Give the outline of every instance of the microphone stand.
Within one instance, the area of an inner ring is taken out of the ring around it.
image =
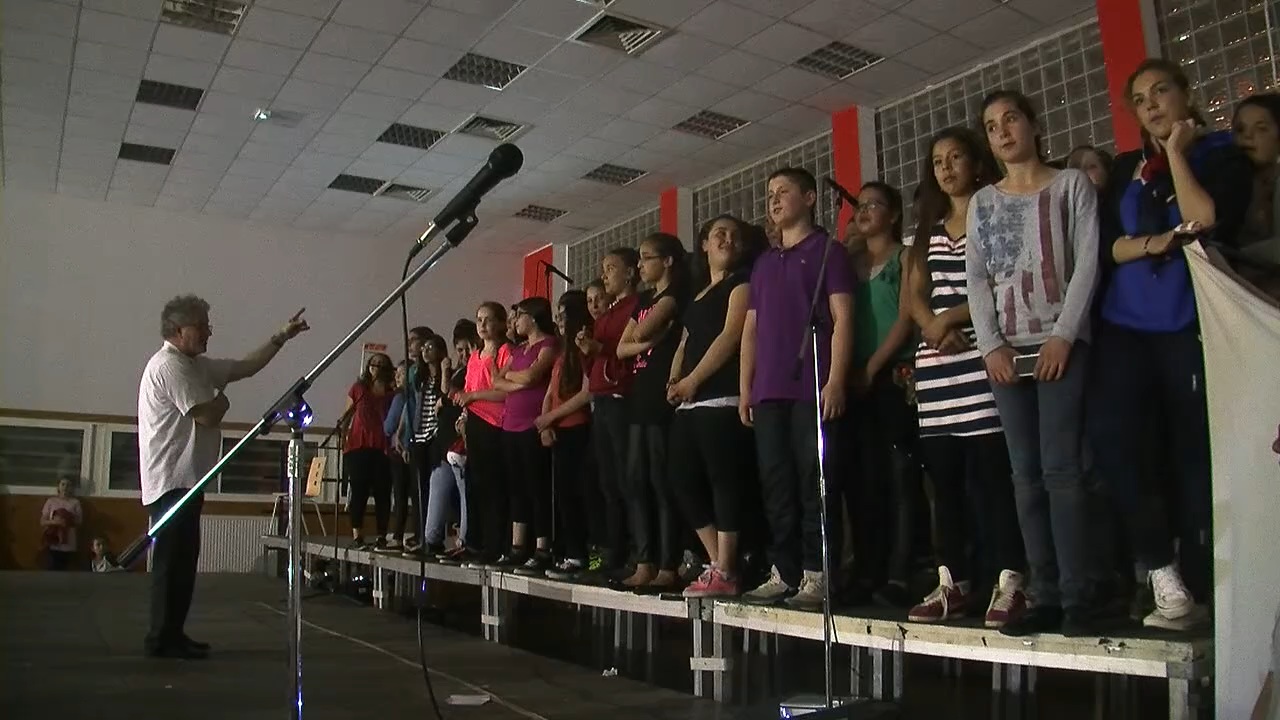
[[[824,238],[825,243],[818,273],[818,281],[811,299],[804,337],[797,356],[794,374],[798,380],[805,365],[805,353],[812,353],[811,369],[813,382],[814,418],[814,427],[816,434],[816,449],[820,518],[821,557],[824,579],[823,616],[824,697],[826,710],[834,709],[832,647],[833,609],[831,591],[832,583],[828,526],[828,488],[826,472],[826,447],[822,414],[822,382],[819,358],[819,338],[820,322],[817,305],[823,296],[826,268],[832,244],[829,238]]]
[[[124,550],[117,561],[121,567],[126,567],[139,558],[179,511],[253,441],[279,422],[291,428],[287,467],[290,501],[288,522],[290,539],[289,564],[288,650],[290,671],[290,718],[301,720],[303,707],[301,642],[302,552],[302,506],[305,480],[302,473],[303,430],[312,422],[313,414],[304,397],[305,393],[324,372],[394,303],[429,270],[435,266],[456,244],[444,241],[420,265],[411,272],[309,371],[295,382],[270,407],[250,430],[192,487],[140,537]],[[420,237],[414,251],[423,247],[447,226],[452,224],[460,214],[443,215],[432,222]],[[474,207],[479,195],[469,205]],[[468,207],[466,215],[473,215]]]

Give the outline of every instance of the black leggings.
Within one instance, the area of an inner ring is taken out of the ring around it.
[[[876,376],[853,422],[858,462],[853,482],[845,494],[846,508],[853,523],[857,579],[863,585],[878,587],[889,581],[907,582],[910,575],[915,518],[923,504],[922,479],[916,452],[917,422],[913,407],[907,404],[904,389],[894,382],[893,370],[889,368]]]
[[[718,532],[737,532],[743,528],[743,511],[746,493],[759,492],[752,482],[753,439],[750,430],[742,426],[736,405],[731,407],[698,407],[676,412],[671,426],[669,446],[668,482],[686,521],[695,530],[714,525]]]
[[[593,400],[593,442],[596,460],[596,474],[603,512],[599,535],[602,546],[604,568],[622,568],[627,563],[629,528],[629,516],[624,497],[629,495],[626,466],[629,449],[625,399],[611,396],[595,396]]]
[[[509,509],[508,482],[502,450],[502,430],[469,412],[466,422],[466,434],[468,470],[464,477],[467,494],[468,532],[467,544],[489,556],[496,557],[510,548],[511,532]]]
[[[503,451],[509,484],[511,522],[529,525],[529,536],[535,538],[548,538],[552,537],[553,513],[550,469],[551,457],[550,450],[542,445],[538,431],[534,429],[522,431],[502,431]]]
[[[628,447],[625,495],[634,544],[635,562],[639,564],[657,563],[659,570],[674,570],[678,567],[683,550],[680,538],[681,529],[665,474],[668,470],[667,455],[667,435],[669,426],[664,424],[631,424],[628,429]]]
[[[565,557],[585,560],[587,556],[587,537],[592,512],[590,500],[594,478],[589,462],[590,456],[591,425],[583,424],[569,427],[556,429],[556,441],[552,448],[552,480],[554,488],[554,499],[558,522],[556,540],[560,553]]]
[[[402,541],[406,534],[410,532],[410,508],[416,506],[416,492],[410,474],[410,467],[399,454],[394,452],[388,458],[394,508],[395,529],[394,536]]]
[[[1009,458],[1003,432],[995,432],[976,436],[933,436],[921,438],[919,444],[923,461],[934,488],[934,515],[937,528],[938,564],[948,567],[955,581],[974,581],[983,585],[994,583],[1002,570],[1023,571],[1026,565],[1024,547],[1015,503]],[[972,518],[973,544],[977,546],[980,568],[971,568],[968,549],[970,534],[965,531],[967,518]]]
[[[344,465],[350,487],[349,510],[352,528],[362,534],[364,516],[368,501],[372,497],[375,504],[375,526],[377,537],[385,537],[388,530],[390,511],[391,480],[390,459],[384,451],[376,449],[362,449],[347,452],[344,457]]]

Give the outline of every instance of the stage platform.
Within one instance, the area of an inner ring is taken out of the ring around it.
[[[1110,637],[1068,638],[1054,634],[1025,639],[1008,638],[979,624],[936,626],[908,622],[880,609],[863,609],[856,618],[843,610],[835,618],[835,642],[843,647],[836,672],[845,691],[854,698],[902,699],[908,679],[904,670],[910,655],[939,658],[957,675],[968,662],[989,664],[992,692],[1017,696],[1036,695],[1038,669],[1072,670],[1092,675],[1100,701],[1113,707],[1137,705],[1129,680],[1152,677],[1167,685],[1168,717],[1174,720],[1197,718],[1211,684],[1213,661],[1211,633],[1188,637],[1135,628]],[[688,664],[694,694],[724,702],[747,694],[741,685],[751,681],[734,666],[777,654],[779,638],[822,639],[822,614],[775,607],[761,608],[728,601],[705,601],[635,595],[596,587],[430,563],[424,569],[430,581],[478,586],[481,598],[479,621],[485,638],[500,644],[507,632],[524,619],[511,606],[521,596],[537,597],[613,614],[613,643],[615,650],[655,651],[655,619],[672,618],[686,620],[689,642]],[[415,590],[422,567],[418,561],[334,545],[332,538],[311,538],[305,544],[308,572],[320,561],[336,564],[341,579],[360,573],[370,577],[374,606],[389,608],[402,606]],[[263,536],[264,553],[274,560],[266,565],[279,572],[286,542],[283,537]],[[1118,717],[1133,716],[1121,708]]]
[[[105,574],[0,572],[0,663],[4,718],[11,720],[116,718],[206,720],[276,720],[289,717],[284,584],[258,575],[200,575],[188,634],[215,645],[211,658],[200,661],[153,660],[143,657],[141,642],[147,624],[147,575],[138,573]],[[722,720],[763,717],[758,708],[750,712],[531,654],[424,623],[425,641],[435,691],[447,719],[684,720]],[[324,720],[431,719],[412,623],[393,614],[355,606],[344,597],[327,594],[308,598],[304,607],[304,717]],[[446,705],[450,695],[489,695],[491,701],[479,706]]]

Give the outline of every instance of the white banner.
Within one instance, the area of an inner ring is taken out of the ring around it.
[[[1205,357],[1207,396],[1212,450],[1215,607],[1215,716],[1219,718],[1249,718],[1273,660],[1273,632],[1280,607],[1280,541],[1280,466],[1271,448],[1280,422],[1280,310],[1244,287],[1195,245],[1187,249],[1199,316]]]

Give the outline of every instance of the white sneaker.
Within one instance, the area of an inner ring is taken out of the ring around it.
[[[1149,572],[1149,579],[1155,599],[1156,608],[1148,618],[1155,614],[1167,621],[1176,621],[1190,614],[1195,607],[1195,602],[1182,579],[1176,565],[1171,564]],[[1144,618],[1144,625],[1151,625]]]
[[[746,603],[764,605],[773,604],[785,598],[794,592],[794,588],[784,582],[777,567],[773,565],[768,579],[759,586],[741,596],[741,600]]]
[[[796,594],[785,601],[788,606],[798,609],[821,609],[824,603],[826,582],[824,574],[819,571],[811,571],[805,570],[799,589]]]

